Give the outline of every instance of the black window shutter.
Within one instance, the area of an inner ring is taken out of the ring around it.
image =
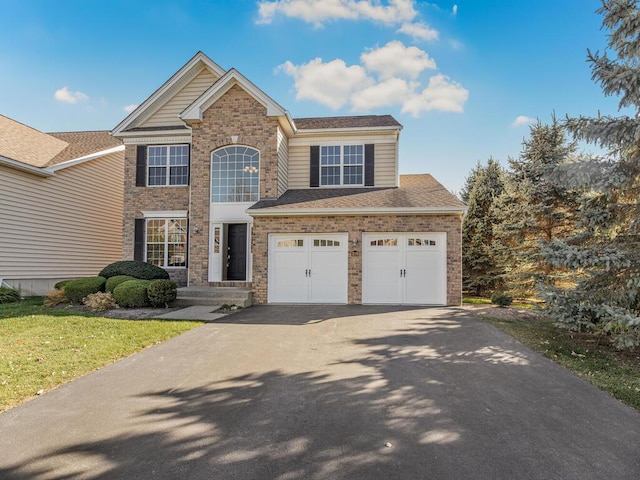
[[[139,261],[144,261],[145,230],[145,219],[135,219],[134,240],[134,260]]]
[[[147,146],[145,145],[138,145],[136,153],[136,186],[146,186],[146,180],[147,164],[146,160]]]
[[[186,230],[187,234],[186,236],[185,253],[185,267],[188,267],[189,259],[189,253],[190,233],[190,227],[189,229],[190,224],[190,220],[188,219],[187,219],[187,226]]]
[[[191,167],[191,144],[188,144],[188,166],[187,185],[190,185]]]
[[[375,167],[374,154],[375,148],[374,144],[365,144],[365,156],[364,160],[365,164],[364,169],[364,186],[375,186]]]
[[[310,187],[320,187],[320,146],[310,146]]]

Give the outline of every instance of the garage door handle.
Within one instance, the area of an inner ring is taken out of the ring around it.
[[[406,269],[401,269],[400,272],[400,277],[403,278],[401,277],[406,277]]]

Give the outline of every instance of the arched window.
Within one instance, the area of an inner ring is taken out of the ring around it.
[[[212,163],[211,186],[212,197],[211,201],[216,203],[241,202],[254,202],[259,200],[259,151],[253,148],[244,146],[230,146],[213,151],[211,159]]]

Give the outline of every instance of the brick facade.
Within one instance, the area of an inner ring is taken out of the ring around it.
[[[190,285],[208,285],[208,267],[210,203],[210,181],[211,153],[221,147],[233,145],[231,136],[238,136],[236,144],[253,147],[260,151],[260,198],[277,198],[278,178],[277,121],[268,117],[265,108],[236,84],[216,102],[204,112],[203,121],[192,125],[191,194],[190,223],[199,228],[199,234],[191,233],[189,276]]]
[[[348,304],[358,304],[362,302],[362,233],[389,232],[445,232],[447,236],[447,305],[460,305],[462,300],[462,284],[461,215],[379,215],[377,216],[319,216],[297,217],[258,217],[254,219],[252,240],[253,264],[253,297],[255,303],[266,303],[268,283],[268,234],[273,233],[348,233],[350,242],[357,240],[359,244],[355,247],[350,245],[348,273]]]

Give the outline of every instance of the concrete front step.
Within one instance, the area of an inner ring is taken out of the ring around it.
[[[244,308],[252,305],[252,293],[250,289],[246,288],[220,287],[212,287],[205,286],[201,287],[183,287],[178,289],[178,294],[177,298],[171,305],[182,307],[197,305],[237,305]]]

